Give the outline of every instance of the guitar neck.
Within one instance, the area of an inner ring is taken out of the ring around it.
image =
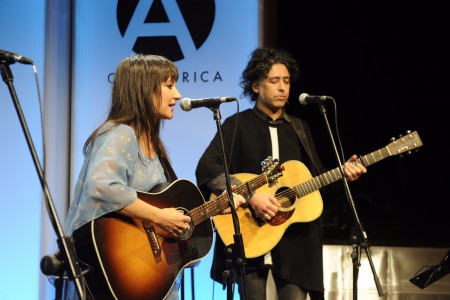
[[[214,199],[207,202],[195,208],[190,211],[190,215],[195,226],[200,223],[209,218],[218,214],[230,206],[227,194],[221,194]],[[267,174],[263,173],[256,177],[237,187],[234,191],[236,193],[243,196],[245,198],[249,196],[251,192],[259,188],[268,183]]]
[[[338,180],[342,179],[341,169],[339,167],[324,173],[309,180],[299,185],[294,188],[298,197],[302,197],[334,182]],[[367,167],[388,157],[391,156],[387,146],[364,156],[358,158],[357,162]]]

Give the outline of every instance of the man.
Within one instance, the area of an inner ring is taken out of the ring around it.
[[[243,73],[240,84],[243,89],[243,94],[256,103],[254,107],[227,118],[222,125],[222,131],[230,174],[246,173],[261,174],[261,161],[269,156],[278,159],[280,164],[290,160],[295,160],[304,163],[313,175],[321,174],[324,170],[316,152],[309,126],[304,121],[286,113],[284,107],[288,101],[291,83],[297,81],[299,70],[296,62],[287,51],[264,48],[257,48],[253,52]],[[324,298],[322,244],[322,221],[320,217],[310,222],[291,224],[286,230],[278,244],[268,253],[259,257],[248,259],[245,268],[246,299],[265,299],[268,270],[272,270],[279,300],[306,299],[308,293],[312,300]],[[226,188],[226,183],[221,156],[219,136],[216,134],[198,162],[196,171],[197,183],[206,196],[211,193],[218,195]],[[268,222],[277,214],[280,204],[274,194],[260,193],[256,190],[247,201],[255,217]],[[218,238],[215,246],[211,277],[218,282],[223,282],[222,274],[225,267],[224,243]],[[353,155],[345,164],[346,181],[354,181],[367,172],[366,168],[357,162],[357,156]],[[231,184],[242,185],[237,178],[231,176]],[[243,292],[241,280],[237,280],[241,297]]]

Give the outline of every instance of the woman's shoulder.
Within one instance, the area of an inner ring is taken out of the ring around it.
[[[99,134],[110,133],[108,134],[116,136],[118,135],[120,136],[135,137],[135,133],[134,129],[130,126],[125,124],[115,124],[112,122],[106,122],[101,128],[99,131]]]
[[[131,126],[123,124],[119,124],[113,129],[117,132],[124,135],[131,136],[135,137],[135,132],[133,128]]]
[[[111,122],[106,122],[101,128],[97,136],[96,140],[103,141],[100,143],[104,143],[108,144],[112,143],[116,144],[118,143],[120,144],[137,145],[137,140],[134,129],[128,125],[122,124],[115,124]]]

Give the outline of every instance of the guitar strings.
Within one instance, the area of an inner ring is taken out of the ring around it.
[[[222,194],[198,207],[193,208],[189,213],[191,217],[193,224],[196,225],[202,222],[208,218],[219,213],[230,206],[227,198],[227,194]],[[297,192],[290,188],[288,188],[280,192],[275,194],[275,196],[282,206],[287,203],[291,203],[291,199],[300,198],[318,189],[318,185],[313,183],[319,180],[313,179],[294,188],[298,191]],[[253,183],[257,186],[261,186],[267,182],[267,179],[261,175],[249,182],[252,187]],[[244,184],[235,189],[234,192],[243,196],[247,196],[248,194],[247,186]],[[310,187],[307,186],[309,183]]]

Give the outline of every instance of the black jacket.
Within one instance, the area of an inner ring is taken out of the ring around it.
[[[279,160],[280,164],[290,160],[296,160],[302,162],[314,177],[324,171],[317,154],[308,125],[303,121],[298,119],[302,124],[304,136],[307,140],[314,163],[302,144],[292,124],[294,116],[285,114],[282,118],[273,121],[254,107],[227,118],[223,123],[222,128],[226,157],[229,167],[229,174],[246,173],[261,174],[261,162],[272,154],[272,149],[269,126],[277,127],[279,147]],[[275,274],[308,290],[324,292],[323,282],[322,231],[322,221],[319,217],[313,221],[305,223],[294,223],[289,226],[278,244],[271,250],[273,266],[265,266],[262,257],[247,259],[246,271],[254,270],[258,268],[270,267]],[[221,155],[220,144],[217,133],[198,162],[196,173],[197,183],[206,199],[210,199],[210,193],[219,194],[226,188],[225,180],[216,180],[224,171]],[[211,278],[219,282],[223,280],[222,276],[226,261],[224,254],[224,245],[217,234],[214,252],[213,264],[211,270]],[[236,122],[237,126],[235,139],[233,140]]]

